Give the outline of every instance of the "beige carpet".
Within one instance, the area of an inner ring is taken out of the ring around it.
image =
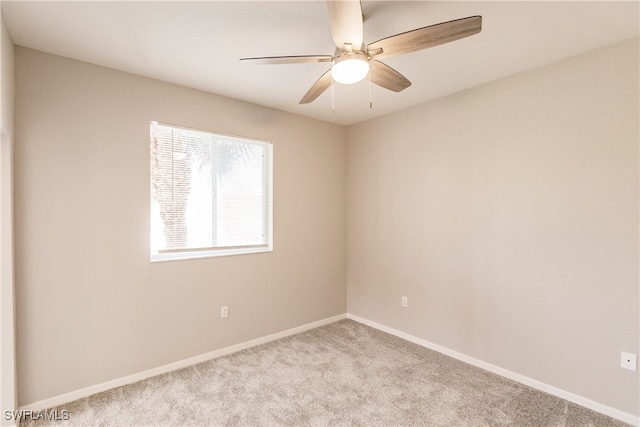
[[[350,320],[345,320],[217,359],[88,397],[54,409],[68,411],[69,420],[55,423],[25,420],[20,426],[62,425],[67,426],[369,426],[533,426],[621,426],[625,424],[587,409],[506,379]]]

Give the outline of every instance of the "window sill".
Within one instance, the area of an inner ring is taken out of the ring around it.
[[[150,260],[152,263],[159,262],[176,261],[194,259],[210,258],[219,257],[240,255],[262,253],[269,252],[273,252],[273,248],[272,245],[261,247],[239,248],[220,249],[201,251],[189,251],[166,253],[151,254]]]

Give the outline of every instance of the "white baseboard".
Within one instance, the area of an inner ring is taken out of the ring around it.
[[[428,348],[456,359],[504,377],[536,389],[561,398],[595,411],[630,424],[637,427],[640,426],[640,418],[631,414],[610,407],[586,398],[525,376],[474,358],[431,342],[411,335],[364,318],[348,313],[347,318],[414,343],[423,347]]]
[[[214,359],[252,347],[270,342],[338,321],[347,318],[346,313],[332,317],[323,319],[245,342],[175,362],[162,366],[127,376],[77,390],[28,404],[20,407],[20,410],[29,410],[38,411],[58,406],[101,392],[125,385],[133,383],[155,376]]]

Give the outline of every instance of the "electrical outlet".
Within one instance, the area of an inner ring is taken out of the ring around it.
[[[401,306],[404,307],[408,307],[408,298],[406,296],[402,296],[401,299]]]
[[[637,359],[636,354],[633,354],[625,352],[621,352],[621,360],[620,365],[621,367],[635,372],[636,370]]]
[[[222,306],[220,310],[221,319],[222,318],[227,318],[228,316],[228,306]]]

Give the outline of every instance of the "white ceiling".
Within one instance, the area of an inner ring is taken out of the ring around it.
[[[335,114],[331,110],[331,89],[311,104],[299,106],[298,101],[327,68],[327,64],[256,65],[240,62],[238,58],[262,56],[333,54],[334,47],[330,33],[326,3],[315,1],[125,1],[4,1],[1,8],[14,44],[55,54],[340,124],[350,124],[385,114],[623,40],[639,36],[639,2],[549,1],[362,1],[365,44],[401,32],[454,19],[475,15],[483,15],[483,29],[479,34],[447,44],[383,61],[405,75],[414,84],[399,94],[372,85],[373,109],[369,109],[367,80],[350,86],[335,84]]]

